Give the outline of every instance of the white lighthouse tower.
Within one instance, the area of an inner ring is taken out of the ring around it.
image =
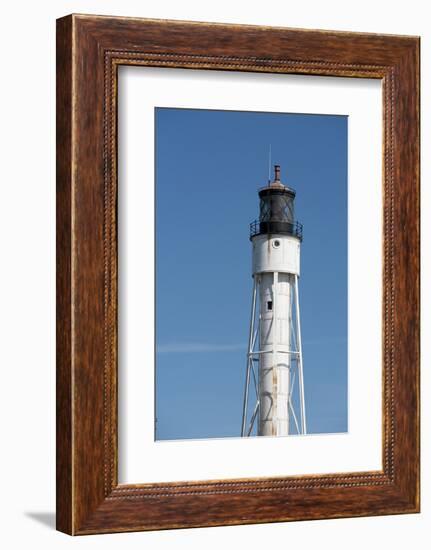
[[[298,282],[300,271],[300,247],[302,239],[302,225],[295,220],[294,209],[295,191],[280,182],[280,165],[275,165],[274,181],[259,190],[260,206],[259,219],[250,225],[250,238],[253,250],[253,290],[244,397],[241,436],[250,436],[257,420],[257,436],[285,436],[293,433],[306,434],[303,368],[298,291]]]

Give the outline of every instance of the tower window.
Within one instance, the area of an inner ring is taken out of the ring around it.
[[[273,309],[273,302],[271,301],[267,301],[267,309],[268,311],[272,311]]]

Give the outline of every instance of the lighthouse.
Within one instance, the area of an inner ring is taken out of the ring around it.
[[[295,218],[294,204],[296,191],[281,182],[280,165],[274,165],[274,180],[259,190],[260,210],[258,219],[250,224],[250,238],[252,245],[252,268],[253,286],[248,345],[241,431],[243,437],[251,436],[255,425],[258,436],[286,436],[290,434],[306,434],[306,421],[298,284],[300,273],[300,251],[302,239],[302,226]]]

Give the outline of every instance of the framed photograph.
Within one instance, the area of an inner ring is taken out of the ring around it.
[[[79,15],[71,15],[57,20],[57,529],[71,535],[99,533],[419,512],[419,37]]]

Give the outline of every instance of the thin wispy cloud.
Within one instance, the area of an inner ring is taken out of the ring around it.
[[[245,344],[224,344],[192,342],[181,342],[175,343],[167,343],[158,345],[156,349],[157,353],[167,354],[172,353],[216,353],[225,352],[246,351],[246,347]],[[325,339],[307,340],[303,342],[303,346],[314,345],[321,345],[331,343],[342,343],[347,340],[343,338],[334,338],[332,339]]]
[[[168,343],[157,346],[157,352],[160,353],[217,353],[222,352],[245,351],[246,347],[244,344],[213,344],[205,343],[192,342],[188,343]]]
[[[327,337],[329,338],[321,338],[317,339],[305,340],[303,342],[303,347],[307,346],[318,345],[339,344],[341,344],[347,342],[347,338],[331,338]]]

